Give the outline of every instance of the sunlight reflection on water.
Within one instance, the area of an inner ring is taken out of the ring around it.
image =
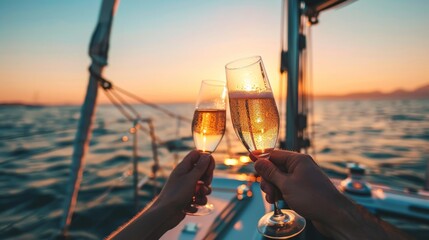
[[[423,185],[425,168],[429,155],[429,100],[404,101],[316,101],[315,106],[315,159],[331,176],[343,177],[347,174],[346,162],[357,162],[367,166],[369,181],[380,183],[395,187],[408,187],[419,188]],[[44,221],[38,221],[36,217],[31,217],[6,231],[6,236],[23,236],[31,232],[35,238],[42,239],[50,235],[57,227],[68,178],[72,149],[80,108],[68,106],[30,109],[23,107],[0,107],[0,137],[17,136],[16,138],[2,141],[0,145],[0,188],[3,196],[0,200],[0,225],[4,226],[27,215],[31,211],[40,211],[45,217]],[[72,229],[72,235],[98,239],[104,236],[133,214],[132,178],[125,175],[131,166],[132,146],[132,135],[128,132],[132,124],[125,121],[113,106],[98,106],[91,145],[86,156],[86,166],[78,203],[78,209]],[[176,138],[176,126],[180,126],[179,135],[184,138],[191,135],[190,123],[183,121],[179,123],[164,114],[143,106],[137,106],[139,112],[145,117],[153,117],[157,136],[164,141]],[[149,137],[143,133],[139,133],[139,168],[142,174],[149,174],[153,163]],[[175,156],[165,148],[159,148],[159,157],[166,175],[172,170]],[[234,169],[220,165],[227,155],[225,136],[215,155],[218,166],[216,172],[229,172]],[[183,116],[193,117],[194,104],[171,104],[163,106]],[[228,132],[234,152],[247,152],[236,138],[230,122],[227,122]],[[142,203],[150,200],[152,192],[157,189],[152,183],[141,191]],[[110,191],[107,198],[99,203],[97,199],[108,190]],[[187,151],[178,152],[178,159],[183,158]],[[42,131],[54,131],[54,133],[36,135]],[[102,216],[116,215],[113,221]],[[122,142],[122,136],[128,136],[130,141]],[[99,216],[96,224],[91,216]],[[94,205],[94,208],[86,209],[86,205]],[[252,170],[251,164],[244,171]]]

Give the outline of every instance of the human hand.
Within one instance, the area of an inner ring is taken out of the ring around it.
[[[354,204],[338,191],[329,179],[309,155],[280,150],[276,150],[271,153],[270,160],[264,159],[258,159],[255,164],[256,171],[262,176],[261,188],[266,194],[267,202],[274,203],[276,192],[280,189],[282,199],[286,201],[290,208],[294,210],[306,218],[311,220],[316,228],[323,234],[333,239],[411,239],[408,235],[389,224],[374,216],[362,207]]]
[[[203,154],[196,151],[191,151],[176,167],[172,172],[162,191],[152,204],[150,204],[133,218],[108,236],[107,239],[125,239],[129,240],[140,239],[159,239],[165,232],[174,227],[185,217],[184,209],[190,204],[195,193],[196,197],[195,203],[200,204],[206,204],[207,200],[206,195],[211,193],[210,185],[212,180],[214,167],[215,166],[213,157],[207,154]],[[199,180],[204,181],[204,184],[196,186]]]
[[[304,217],[313,221],[321,232],[324,224],[335,224],[333,215],[338,213],[339,209],[349,204],[348,200],[340,193],[309,155],[301,154],[293,152],[280,150],[276,150],[271,153],[270,160],[264,159],[258,159],[255,164],[255,169],[262,177],[261,188],[266,194],[266,200],[271,203],[280,198],[285,200],[290,208],[294,210]],[[282,193],[277,195],[278,190]]]
[[[213,157],[208,154],[201,153],[197,151],[191,151],[176,167],[172,172],[167,182],[154,204],[163,206],[167,209],[174,212],[178,217],[179,221],[183,219],[185,215],[183,211],[185,209],[189,210],[188,207],[193,202],[199,205],[205,205],[207,202],[207,195],[211,193],[210,185],[213,177],[213,172],[215,165]]]

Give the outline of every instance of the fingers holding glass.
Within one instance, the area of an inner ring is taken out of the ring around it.
[[[194,142],[197,150],[202,154],[209,154],[209,155],[215,151],[225,132],[226,122],[226,112],[225,108],[226,96],[226,90],[224,82],[212,80],[204,80],[202,82],[197,100],[192,123],[192,133]],[[210,186],[213,177],[214,163],[212,156],[211,155],[209,159],[210,163],[209,166],[205,174],[200,179],[189,211],[185,210],[188,215],[205,215],[209,214],[214,210],[214,206],[207,202],[206,191],[212,192]]]
[[[272,91],[262,60],[260,56],[240,59],[229,63],[225,66],[226,72],[229,101],[231,117],[234,129],[238,137],[249,152],[253,161],[259,158],[269,158],[271,153],[274,149],[277,141],[279,128],[279,115]],[[272,193],[267,195],[267,202],[274,202],[274,211],[263,216],[258,223],[258,231],[265,236],[270,238],[283,239],[292,237],[300,233],[305,228],[305,219],[300,216],[291,210],[283,210],[279,209],[276,201],[276,194],[277,190],[272,189],[273,185],[264,184],[263,188]]]

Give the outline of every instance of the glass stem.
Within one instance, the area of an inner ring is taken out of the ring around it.
[[[278,201],[275,201],[273,205],[274,205],[274,211],[273,215],[277,217],[279,216],[283,216],[284,215],[281,210],[278,206]]]
[[[278,200],[276,199],[280,199],[278,197],[280,193],[281,196],[281,194],[280,190],[276,188],[276,191],[274,193],[274,198],[275,200],[273,204],[274,205],[274,209],[273,216],[276,217],[280,217],[284,216],[283,212],[281,210],[278,205]]]

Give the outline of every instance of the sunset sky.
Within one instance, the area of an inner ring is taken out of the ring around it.
[[[224,65],[231,60],[252,55],[261,55],[265,63],[272,86],[278,92],[280,41],[281,0],[175,0],[154,1],[122,0],[114,20],[109,56],[109,63],[104,76],[119,86],[153,102],[195,101],[199,87],[199,82],[204,79],[214,79],[225,80]],[[320,23],[313,27],[314,94],[341,94],[359,91],[389,91],[399,88],[410,90],[429,82],[429,21],[426,16],[429,9],[429,1],[377,0],[358,0],[342,8],[324,12],[319,16]],[[87,69],[90,63],[87,53],[90,38],[96,24],[101,0],[77,0],[69,1],[47,0],[1,0],[0,8],[0,102],[33,102],[51,104],[82,104],[88,80]],[[107,102],[100,91],[100,102]]]

